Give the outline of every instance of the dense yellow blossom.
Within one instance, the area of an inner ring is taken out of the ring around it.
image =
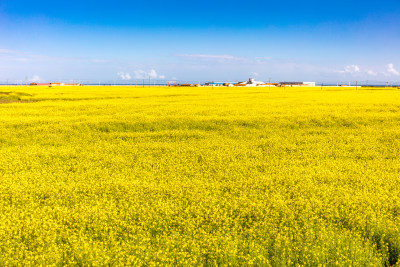
[[[0,87],[0,265],[68,265],[225,266],[376,266],[393,265],[400,259],[400,89],[346,88],[254,88],[106,87],[10,87]]]

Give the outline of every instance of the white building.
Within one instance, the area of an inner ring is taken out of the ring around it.
[[[256,81],[252,78],[248,78],[250,79],[246,82],[240,82],[236,85],[243,86],[265,86],[267,85],[263,82],[259,81]]]
[[[314,82],[304,82],[302,83],[306,86],[315,87],[316,85],[316,83]]]

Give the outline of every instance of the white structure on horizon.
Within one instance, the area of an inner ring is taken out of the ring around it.
[[[280,82],[280,86],[287,87],[313,87],[317,84],[314,82]]]
[[[238,85],[247,86],[265,86],[267,85],[263,82],[259,81],[255,81],[254,78],[248,78],[250,79],[246,82],[239,82]]]
[[[316,86],[316,82],[304,82],[302,83],[306,86],[315,87]]]

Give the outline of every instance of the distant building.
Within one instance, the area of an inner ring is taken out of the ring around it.
[[[287,87],[285,86],[289,87],[298,86],[303,86],[303,82],[282,82],[281,81],[280,86]]]
[[[51,83],[52,86],[80,86],[83,84],[77,83]]]
[[[225,86],[230,87],[234,86],[234,84],[232,83],[228,83],[230,82],[222,84]]]
[[[187,87],[198,87],[201,85],[199,84],[178,84],[178,86]]]
[[[204,84],[207,86],[223,86],[227,83],[225,82],[208,82]]]
[[[279,86],[286,87],[301,87],[299,86],[311,87],[315,86],[315,82],[283,82],[279,83],[281,85]]]
[[[36,83],[34,82],[29,84],[32,86],[80,86],[83,84],[77,83],[73,83],[69,84],[67,83]]]
[[[306,86],[315,87],[316,85],[316,83],[314,82],[304,82],[302,83]]]
[[[271,87],[275,87],[279,86],[279,83],[265,83],[265,86]]]
[[[49,86],[52,84],[50,83],[38,83],[34,82],[29,84],[32,86]]]
[[[249,80],[244,82],[240,82],[234,85],[237,86],[247,86],[251,87],[258,86],[266,86],[266,84],[265,83],[260,81],[256,81],[252,78],[249,78]]]
[[[255,81],[254,78],[249,78],[249,80],[247,81],[240,82],[236,83],[232,82],[209,82],[205,83],[205,86],[225,86],[230,87],[234,86],[243,87],[257,87],[255,86],[264,87],[275,87],[280,85],[277,83],[265,83],[261,81]]]

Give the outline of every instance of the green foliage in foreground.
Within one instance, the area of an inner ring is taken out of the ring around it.
[[[175,88],[87,87],[2,87],[0,105],[0,265],[170,265],[176,266],[199,265],[207,266],[222,265],[244,266],[253,265],[288,266],[292,265],[389,266],[398,263],[400,251],[400,90],[364,90],[329,88]]]

